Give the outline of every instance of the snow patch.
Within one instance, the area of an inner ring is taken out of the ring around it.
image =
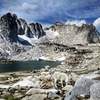
[[[63,61],[67,58],[64,56],[59,58],[58,57],[57,61]]]
[[[48,57],[42,56],[40,57],[39,58],[39,59],[44,60],[50,60]]]
[[[19,40],[23,42],[24,41],[28,41],[31,45],[32,43],[32,42],[29,37],[28,37],[24,35],[18,35]]]
[[[37,42],[38,42],[39,39],[35,37],[34,38],[30,38],[25,35],[18,35],[19,40],[22,42],[26,41],[32,45]]]
[[[52,61],[63,61],[67,58],[64,56],[62,57],[52,58]],[[51,61],[51,58],[45,56],[40,56],[42,57],[38,57],[40,58],[38,59],[45,60]]]

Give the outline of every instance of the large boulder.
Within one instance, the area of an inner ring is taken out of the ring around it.
[[[90,91],[90,100],[100,100],[100,82],[98,83],[96,83],[91,86]]]
[[[65,100],[77,100],[77,97],[80,97],[81,95],[85,97],[90,96],[90,87],[94,82],[91,80],[86,78],[82,78],[81,76],[81,78],[77,80],[74,87],[70,92],[66,94]]]

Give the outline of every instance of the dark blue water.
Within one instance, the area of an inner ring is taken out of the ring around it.
[[[32,61],[16,61],[2,62],[0,64],[0,72],[9,72],[22,71],[30,71],[35,69],[39,69],[43,68],[48,65],[51,67],[56,67],[56,66],[61,64],[61,62],[55,61],[50,61],[40,60],[38,61],[36,60]]]

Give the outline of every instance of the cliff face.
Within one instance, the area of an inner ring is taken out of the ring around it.
[[[50,27],[50,29],[51,29],[58,32],[59,33],[59,37],[58,37],[53,41],[60,44],[68,45],[69,43],[69,45],[78,44],[83,44],[92,43],[96,43],[100,42],[100,38],[99,34],[100,36],[99,31],[98,33],[96,29],[93,25],[83,24],[82,26],[70,25],[58,24],[56,24]]]
[[[34,23],[28,24],[24,19],[20,18],[17,17],[17,15],[9,13],[8,13],[4,15],[0,18],[0,53],[2,56],[0,58],[1,60],[2,58],[5,59],[11,55],[12,55],[12,56],[20,53],[27,50],[27,49],[29,50],[30,49],[32,45],[30,41],[32,41],[30,40],[36,38],[38,39],[44,36],[45,34],[45,32],[43,30],[42,25],[38,23]]]
[[[8,13],[4,15],[0,18],[0,35],[4,36],[5,39],[11,42],[17,42],[18,40],[18,35],[24,35],[30,38],[35,38],[33,37],[39,38],[45,35],[45,33],[42,28],[41,24],[37,23],[35,23],[27,24],[27,23],[24,19],[18,18],[17,17],[15,14]]]
[[[17,19],[15,15],[10,15],[12,14],[8,13],[7,14],[2,16],[0,19],[0,36],[1,34],[3,39],[4,38],[9,41],[12,42],[17,41],[17,29],[18,31],[16,20]]]

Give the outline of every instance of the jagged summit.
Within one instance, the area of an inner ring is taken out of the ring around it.
[[[8,14],[3,15],[0,19],[0,34],[4,36],[5,38],[11,42],[15,42],[18,41],[18,35],[24,35],[30,38],[35,38],[33,37],[39,38],[45,35],[45,33],[42,28],[42,25],[38,23],[34,23],[28,24],[24,19],[20,18],[18,18],[16,14],[6,13]]]
[[[28,24],[24,19],[20,18],[18,18],[16,14],[8,13],[0,17],[0,52],[1,56],[0,59],[4,59],[10,56],[12,56],[18,54],[22,52],[30,49],[31,46],[32,48],[33,43],[33,39],[34,41],[37,40],[45,35],[45,32],[44,32],[41,24],[37,23],[32,23]]]
[[[8,13],[4,15],[0,18],[0,35],[3,35],[5,39],[6,38],[8,40],[10,40],[10,42],[14,42],[17,41],[17,22],[16,24],[17,16],[14,14]]]

